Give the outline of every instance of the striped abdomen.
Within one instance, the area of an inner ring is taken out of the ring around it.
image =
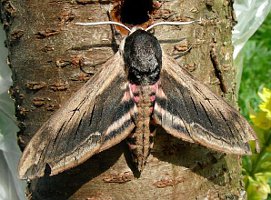
[[[146,162],[148,156],[153,145],[154,127],[152,124],[152,117],[154,102],[158,84],[156,83],[152,85],[141,86],[141,85],[130,84],[130,94],[133,100],[137,106],[137,114],[134,120],[136,126],[134,130],[131,134],[127,139],[128,144],[131,151],[133,160],[137,167],[140,172],[142,171]]]

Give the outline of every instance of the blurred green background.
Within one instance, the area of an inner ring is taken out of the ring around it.
[[[249,106],[255,110],[260,101],[257,92],[263,87],[271,88],[271,14],[270,12],[262,25],[257,31],[249,40],[243,48],[242,53],[244,58],[243,63],[243,72],[240,87],[238,104],[239,104],[242,113],[248,120]]]
[[[258,117],[257,121],[266,120],[270,126],[271,120],[265,116],[261,118],[256,113],[263,113],[258,104],[262,104],[262,101],[258,94],[262,92],[262,88],[267,88],[271,89],[271,14],[269,14],[265,21],[255,34],[249,40],[242,51],[243,61],[243,72],[241,81],[238,101],[242,114],[251,122],[258,137],[261,149],[260,153],[255,153],[251,156],[244,156],[243,161],[243,172],[246,191],[248,200],[262,200],[266,199],[271,200],[270,190],[271,186],[271,128],[267,129],[263,127],[257,127],[249,117],[252,112]],[[269,105],[271,105],[271,94],[269,90]]]

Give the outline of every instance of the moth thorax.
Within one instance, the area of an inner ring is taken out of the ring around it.
[[[153,84],[158,81],[162,64],[162,53],[160,45],[157,39],[151,34],[143,30],[138,29],[126,38],[124,48],[124,61],[127,68],[129,81],[138,85],[148,85]]]

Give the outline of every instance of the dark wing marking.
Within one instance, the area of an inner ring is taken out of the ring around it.
[[[239,154],[250,154],[249,140],[257,140],[253,130],[248,123],[239,113],[220,97],[217,96],[201,83],[193,78],[187,71],[183,69],[174,61],[167,56],[163,54],[163,64],[160,79],[161,83],[157,93],[153,116],[157,123],[161,125],[166,131],[176,137],[189,142],[195,142],[221,152]]]
[[[51,172],[51,176],[68,169],[76,166],[95,154],[111,147],[126,138],[135,126],[131,115],[135,115],[135,105],[129,97],[129,92],[127,92],[128,83],[125,74],[123,61],[118,52],[115,56],[105,63],[101,70],[78,91],[42,126],[31,140],[24,151],[19,164],[19,174],[20,178],[34,178],[43,176],[46,166],[50,166]]]

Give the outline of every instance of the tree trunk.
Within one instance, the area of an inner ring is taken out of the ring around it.
[[[165,26],[156,28],[155,35],[159,40],[165,52],[175,58],[181,66],[188,69],[193,75],[206,84],[216,93],[223,96],[231,103],[235,105],[235,70],[232,66],[232,58],[231,31],[234,23],[231,0],[216,1],[212,0],[199,1],[195,0],[186,1],[178,0],[159,2],[152,2],[148,0],[135,1],[105,0],[43,0],[22,1],[16,0],[1,0],[1,15],[7,35],[7,45],[9,49],[9,59],[13,74],[14,85],[11,91],[16,101],[17,116],[21,130],[18,134],[19,144],[22,150],[40,126],[76,91],[91,77],[80,70],[80,66],[86,71],[94,73],[102,64],[116,52],[116,45],[112,42],[115,35],[110,26],[81,27],[74,22],[87,22],[108,21],[110,17],[114,20],[132,24],[151,23],[159,21],[187,21],[201,18],[205,19],[203,23],[180,27]],[[80,166],[55,176],[42,178],[32,181],[28,189],[28,199],[99,199],[103,200],[152,199],[158,200],[171,199],[243,199],[244,194],[241,179],[240,157],[221,154],[195,144],[186,143],[158,130],[155,140],[155,145],[144,170],[140,177],[134,176],[127,162],[128,149],[125,141],[91,158]],[[106,14],[108,8],[112,9],[110,15]]]

